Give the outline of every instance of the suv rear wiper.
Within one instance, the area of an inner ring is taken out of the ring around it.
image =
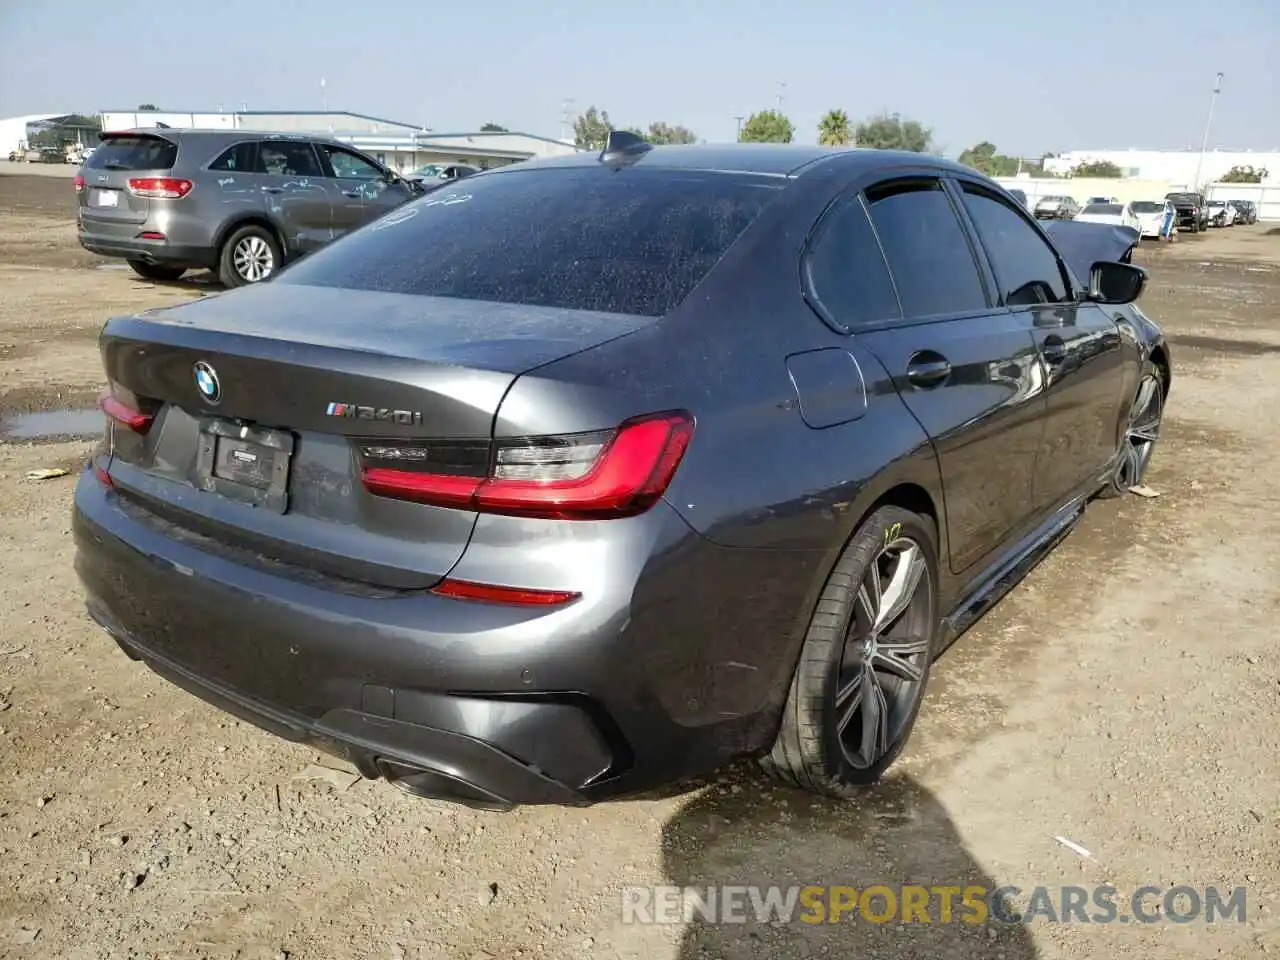
[[[104,169],[121,171],[129,169],[127,165],[119,162],[111,161],[102,165]]]

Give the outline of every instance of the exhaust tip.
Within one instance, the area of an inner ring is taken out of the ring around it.
[[[380,775],[398,789],[417,797],[451,802],[479,810],[505,812],[514,809],[515,804],[494,795],[475,785],[448,774],[395,761],[378,758],[375,764]]]

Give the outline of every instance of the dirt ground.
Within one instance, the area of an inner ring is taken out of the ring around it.
[[[1170,332],[1175,375],[1164,439],[1148,482],[1161,496],[1097,503],[1059,549],[940,660],[911,746],[885,783],[856,804],[836,805],[768,784],[747,763],[694,790],[578,810],[531,808],[495,815],[407,797],[385,784],[354,780],[329,760],[233,720],[128,661],[83,615],[68,527],[71,492],[90,443],[3,441],[16,415],[88,405],[102,384],[93,338],[104,317],[201,295],[202,282],[152,285],[83,253],[75,243],[70,184],[59,178],[0,176],[0,725],[0,958],[585,958],[1033,958],[1251,958],[1280,953],[1280,654],[1274,628],[1280,609],[1280,429],[1280,231],[1265,225],[1225,229],[1138,254],[1154,275],[1141,306]],[[904,883],[1000,886],[1247,887],[1247,922],[994,926],[871,924],[623,924],[619,888],[632,885]],[[24,479],[29,469],[67,467],[73,475],[39,482]],[[1091,852],[1084,858],[1054,839],[1065,837]]]

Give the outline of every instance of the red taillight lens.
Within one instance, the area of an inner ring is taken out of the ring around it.
[[[365,487],[374,494],[436,505],[499,514],[569,520],[604,519],[638,515],[651,507],[665,492],[691,440],[695,422],[686,412],[669,412],[629,420],[614,431],[497,441],[493,462],[487,470],[459,467],[446,473],[435,466],[448,457],[446,445],[426,446],[363,445],[360,449]]]
[[[146,433],[154,419],[153,415],[134,409],[116,398],[109,392],[101,395],[99,399],[99,406],[108,417],[116,423],[138,433]]]
[[[128,190],[135,196],[143,198],[180,199],[189,194],[193,186],[192,180],[169,178],[130,178],[128,182]]]
[[[80,193],[85,189],[86,183],[85,179],[82,175],[78,174],[74,177],[73,182],[75,192]]]
[[[520,606],[554,606],[564,604],[580,598],[581,594],[577,592],[520,588],[447,579],[432,588],[431,592],[441,596],[464,600]]]

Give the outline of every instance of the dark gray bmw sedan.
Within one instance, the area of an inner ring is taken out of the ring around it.
[[[496,809],[522,803],[584,804],[706,772],[734,757],[755,755],[787,782],[841,797],[878,778],[905,746],[936,655],[1063,537],[1094,496],[1118,495],[1141,481],[1157,439],[1172,369],[1162,333],[1135,305],[1147,275],[1121,259],[1111,228],[1074,224],[1068,257],[1021,204],[983,175],[940,159],[892,152],[750,145],[658,148],[617,133],[603,152],[481,173],[402,207],[250,288],[106,323],[101,335],[108,430],[76,492],[74,529],[89,612],[127,652],[185,689],[286,738],[319,745],[414,793]]]

